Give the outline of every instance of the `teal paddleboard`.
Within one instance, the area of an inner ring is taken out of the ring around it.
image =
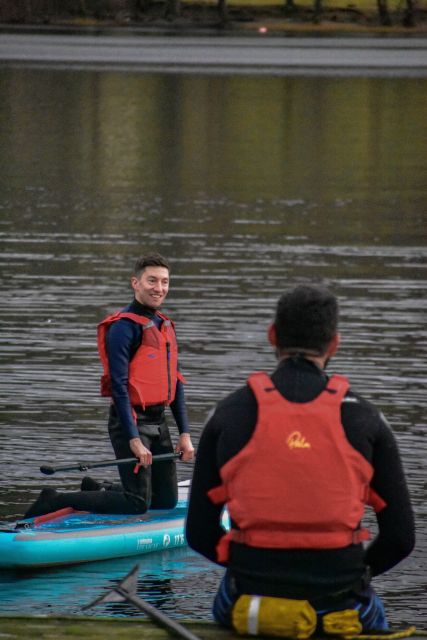
[[[186,545],[184,530],[189,481],[185,481],[179,484],[179,502],[173,510],[154,510],[138,516],[97,514],[82,512],[57,512],[47,517],[24,520],[0,530],[0,569],[36,568],[65,565],[145,554],[150,552],[170,549]]]

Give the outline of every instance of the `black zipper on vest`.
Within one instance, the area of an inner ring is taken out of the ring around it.
[[[170,402],[171,396],[171,380],[170,359],[170,343],[166,341],[167,364],[167,368],[168,386],[168,403]]]

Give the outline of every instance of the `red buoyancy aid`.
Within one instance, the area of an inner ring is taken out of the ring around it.
[[[160,330],[156,327],[155,323],[147,317],[127,312],[116,312],[103,320],[98,326],[98,349],[103,369],[103,374],[101,380],[101,395],[111,397],[112,395],[106,339],[108,330],[112,323],[124,317],[142,325],[142,341],[129,365],[128,389],[131,405],[144,407],[159,404],[170,404],[175,398],[176,386],[178,378],[184,383],[185,379],[178,370],[178,349],[173,322],[159,311],[155,313],[163,320]]]
[[[373,473],[372,465],[347,441],[341,421],[341,403],[349,387],[348,380],[340,376],[332,376],[323,392],[309,403],[294,403],[286,400],[275,387],[267,374],[259,372],[249,376],[248,382],[255,395],[258,405],[258,417],[254,432],[248,443],[220,469],[222,484],[207,492],[214,504],[226,503],[231,520],[236,525],[220,541],[217,550],[219,562],[228,560],[228,547],[231,540],[255,547],[268,548],[305,548],[314,549],[341,548],[370,538],[368,532],[359,526],[367,503],[380,511],[386,504],[369,486]]]

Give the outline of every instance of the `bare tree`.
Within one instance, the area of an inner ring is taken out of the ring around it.
[[[388,0],[377,0],[378,13],[379,15],[380,23],[385,26],[389,26],[392,24],[390,16],[388,9]]]
[[[180,0],[166,0],[164,15],[165,19],[173,19],[177,17],[179,17],[181,10],[181,5]]]
[[[148,8],[149,4],[149,0],[133,0],[132,5],[132,11],[133,19],[136,20],[138,19],[139,13],[142,13]]]
[[[415,26],[415,20],[414,15],[415,9],[413,0],[406,0],[406,9],[404,13],[403,21],[403,25],[407,27],[411,27]]]
[[[297,8],[295,4],[294,0],[285,0],[284,8],[284,12],[287,14],[290,14],[295,12]]]
[[[320,22],[321,16],[323,9],[322,0],[314,0],[314,12],[313,21],[316,23]]]
[[[228,9],[227,0],[218,0],[218,11],[220,19],[222,23],[226,23],[228,20],[229,15],[228,14]]]

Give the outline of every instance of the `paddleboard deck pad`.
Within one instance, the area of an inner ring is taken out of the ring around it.
[[[170,549],[186,545],[184,530],[184,522],[187,509],[187,501],[189,481],[179,482],[179,500],[177,506],[170,510],[154,510],[138,516],[126,515],[97,514],[64,510],[34,519],[23,520],[0,530],[0,569],[38,568],[73,564],[131,556],[136,556],[152,552]]]

